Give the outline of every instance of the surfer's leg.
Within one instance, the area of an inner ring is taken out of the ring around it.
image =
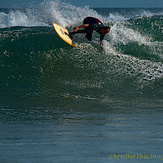
[[[92,28],[91,30],[90,28],[89,31],[88,29],[86,33],[86,37],[90,42],[92,37],[93,32]]]
[[[73,39],[73,35],[81,33],[86,33],[88,32],[84,29],[80,29],[82,30],[79,30],[75,32],[69,32],[70,38]]]
[[[83,29],[76,31],[75,34],[80,33],[86,33],[86,29]]]

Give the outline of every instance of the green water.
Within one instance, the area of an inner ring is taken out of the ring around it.
[[[163,52],[162,25],[162,9],[92,9],[88,9],[87,15],[84,8],[79,8],[68,5],[69,8],[62,4],[59,8],[54,8],[55,2],[51,1],[37,7],[44,13],[41,18],[38,9],[20,10],[4,9],[0,11],[0,19],[1,23],[0,34],[0,127],[0,162],[4,163],[17,162],[90,162],[144,162],[162,162],[162,149],[163,136],[162,128],[163,122],[162,118],[163,114],[162,110],[163,106],[163,71],[162,56]],[[99,35],[94,33],[92,42],[85,43],[84,36],[76,36],[76,41],[80,41],[80,47],[72,48],[61,40],[54,31],[51,22],[55,21],[71,30],[72,27],[81,23],[83,18],[90,15],[98,18],[107,25],[111,25],[111,32],[105,37],[104,46],[104,52],[102,52],[99,46]],[[50,16],[47,8],[52,8],[55,12],[61,13],[56,16]],[[74,13],[81,19],[76,19]],[[57,16],[61,16],[59,20]]]

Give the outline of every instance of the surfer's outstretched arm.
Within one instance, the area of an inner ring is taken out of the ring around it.
[[[89,27],[89,24],[82,24],[84,25],[77,26],[73,28],[73,31],[75,32],[79,31],[77,30],[81,28],[85,28]]]

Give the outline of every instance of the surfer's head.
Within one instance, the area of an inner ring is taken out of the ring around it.
[[[105,26],[101,28],[102,35],[104,35],[110,32],[110,27],[109,26]]]

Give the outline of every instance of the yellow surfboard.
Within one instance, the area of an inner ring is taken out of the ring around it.
[[[78,45],[74,45],[72,40],[69,36],[69,33],[67,29],[55,23],[52,23],[53,26],[56,32],[60,37],[62,39],[67,43],[72,46],[76,46]]]

